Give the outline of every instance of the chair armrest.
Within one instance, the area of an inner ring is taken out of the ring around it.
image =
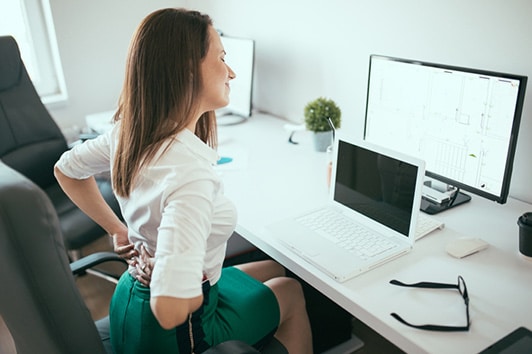
[[[127,265],[127,262],[123,258],[119,257],[116,253],[112,252],[98,252],[91,254],[84,257],[69,264],[71,268],[73,275],[78,275],[83,274],[86,270],[103,263],[111,261],[121,262]]]

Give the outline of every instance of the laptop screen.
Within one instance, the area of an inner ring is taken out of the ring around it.
[[[336,166],[336,176],[334,194],[334,200],[349,208],[366,216],[406,236],[409,232],[416,189],[416,179],[418,171],[418,166],[351,144],[339,139],[338,146],[338,158]]]

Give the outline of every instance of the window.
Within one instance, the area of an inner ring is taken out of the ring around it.
[[[49,0],[9,0],[0,2],[0,35],[12,35],[18,43],[24,63],[31,79],[43,102],[47,104],[65,101],[67,97],[66,87],[62,70],[50,6]]]

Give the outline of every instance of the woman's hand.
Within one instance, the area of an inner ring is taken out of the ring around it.
[[[136,279],[142,284],[147,287],[151,286],[150,285],[152,272],[154,267],[155,259],[147,250],[144,245],[141,245],[139,254],[137,260],[136,266],[137,274]]]
[[[134,248],[134,244],[129,242],[128,236],[128,232],[127,227],[123,227],[125,228],[118,232],[110,235],[113,239],[114,252],[118,254],[120,257],[125,259],[129,265],[134,266],[137,264],[137,257],[139,256],[139,252]]]

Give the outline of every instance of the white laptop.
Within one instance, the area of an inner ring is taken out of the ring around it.
[[[300,256],[339,282],[343,282],[408,252],[412,249],[415,239],[417,217],[419,212],[425,167],[424,161],[376,146],[364,141],[353,142],[341,138],[336,141],[334,166],[331,181],[329,202],[323,207],[300,216],[281,221],[267,226],[267,231]],[[370,244],[364,239],[349,240],[353,237],[360,237],[360,233],[354,231],[361,226],[372,237],[378,238],[377,245]],[[360,250],[361,245],[368,246]],[[356,236],[348,235],[355,232]]]

